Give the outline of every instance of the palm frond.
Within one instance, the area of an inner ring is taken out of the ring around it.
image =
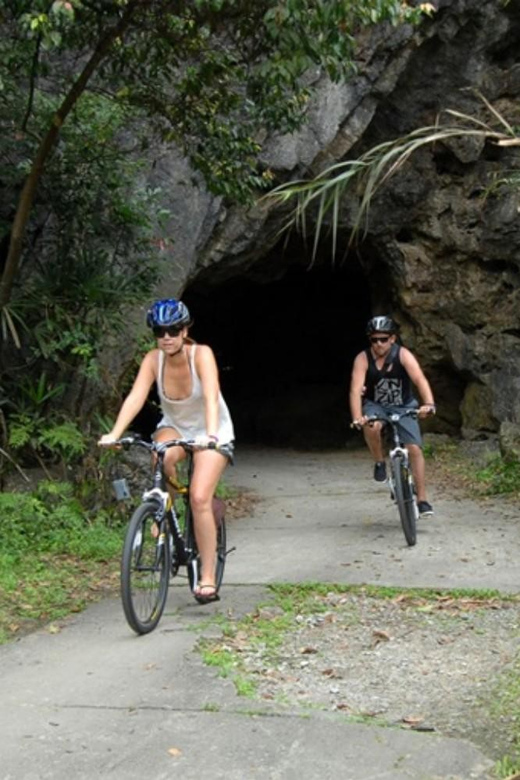
[[[419,128],[402,137],[379,144],[356,159],[339,162],[329,167],[311,180],[301,180],[281,185],[264,197],[273,198],[285,204],[295,201],[294,209],[286,225],[306,229],[306,213],[313,207],[316,211],[314,226],[313,261],[316,256],[322,231],[325,225],[331,230],[334,256],[336,252],[341,199],[349,188],[356,184],[362,187],[361,200],[352,226],[349,247],[364,225],[364,234],[368,229],[368,220],[371,205],[376,194],[408,161],[412,155],[422,148],[442,142],[464,138],[472,138],[491,141],[500,146],[520,146],[520,138],[511,125],[483,96],[478,94],[491,115],[500,123],[502,129],[496,129],[480,118],[452,109],[445,112],[448,117],[459,122],[442,123],[438,121],[432,125]],[[325,219],[330,212],[330,224]]]
[[[5,342],[10,335],[16,347],[19,349],[21,348],[21,343],[17,329],[14,320],[14,313],[11,312],[6,305],[0,309],[2,338]]]

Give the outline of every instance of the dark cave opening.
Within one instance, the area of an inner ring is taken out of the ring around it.
[[[233,416],[237,442],[312,449],[342,446],[351,435],[347,398],[350,373],[354,357],[365,345],[365,324],[371,313],[371,296],[367,279],[357,255],[348,256],[341,262],[333,263],[329,245],[312,264],[301,241],[293,241],[283,252],[279,246],[250,268],[229,269],[229,278],[225,278],[224,267],[216,276],[214,268],[202,273],[187,287],[182,296],[195,320],[190,334],[200,343],[207,343],[214,349],[219,366],[222,390]]]

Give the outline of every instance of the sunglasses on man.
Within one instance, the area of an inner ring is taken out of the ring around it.
[[[390,340],[390,336],[384,336],[380,337],[370,337],[370,341],[372,344],[381,343],[385,344]]]
[[[172,326],[161,327],[157,326],[152,329],[153,333],[156,338],[163,338],[167,335],[171,337],[176,337],[180,334],[183,329],[182,327]]]

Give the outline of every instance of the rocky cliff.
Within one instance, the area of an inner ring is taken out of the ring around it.
[[[325,296],[344,288],[344,310],[337,301],[328,314],[328,330],[306,333],[307,352],[297,350],[299,362],[312,361],[326,338],[335,343],[329,357],[344,368],[322,379],[323,363],[302,383],[322,390],[297,400],[286,375],[287,414],[294,417],[294,426],[305,425],[303,410],[309,407],[309,398],[322,398],[327,408],[339,408],[339,396],[332,400],[322,388],[348,378],[348,362],[362,341],[345,342],[343,330],[362,334],[366,313],[388,311],[402,322],[404,341],[417,353],[432,382],[440,408],[438,430],[460,431],[470,437],[496,434],[504,423],[520,424],[520,191],[492,185],[520,169],[519,150],[473,141],[459,141],[428,147],[417,153],[380,191],[371,207],[367,233],[345,256],[360,192],[345,197],[340,214],[339,247],[334,258],[327,240],[321,245],[313,272],[336,274],[327,287],[320,288]],[[473,91],[480,90],[495,109],[514,126],[520,126],[520,0],[438,0],[436,14],[419,28],[379,29],[360,42],[358,74],[346,85],[331,84],[315,75],[317,93],[309,109],[309,121],[297,135],[265,139],[261,162],[272,169],[279,182],[313,175],[339,160],[355,157],[379,143],[435,121],[440,111],[449,108],[480,116],[486,108]],[[276,292],[275,286],[298,268],[310,268],[304,238],[292,236],[287,249],[279,232],[287,219],[287,210],[266,199],[250,209],[228,206],[208,195],[183,161],[166,154],[156,167],[156,177],[169,186],[174,217],[171,228],[175,241],[172,257],[165,257],[162,292],[183,292],[198,311],[202,337],[216,340],[225,360],[234,361],[236,373],[246,370],[238,356],[246,350],[263,349],[251,335],[256,328],[275,332],[268,301]],[[294,296],[286,320],[276,320],[281,345],[289,344],[282,333],[290,321],[309,322],[311,289],[293,281],[284,301]],[[229,359],[225,345],[238,325],[248,335]],[[236,300],[255,294],[264,300],[238,309]],[[327,312],[327,299],[313,300],[313,312]],[[311,241],[316,228],[310,213],[306,232]]]

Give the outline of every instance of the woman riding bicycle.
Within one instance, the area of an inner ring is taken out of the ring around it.
[[[215,577],[216,527],[212,503],[217,484],[228,462],[232,460],[234,432],[230,413],[220,391],[218,370],[214,355],[209,346],[196,344],[187,335],[191,320],[188,309],[182,301],[171,298],[156,301],[147,312],[147,323],[157,340],[157,348],[148,352],[143,359],[132,389],[122,405],[112,431],[100,438],[99,445],[112,446],[122,435],[145,404],[152,386],[156,382],[163,416],[154,435],[156,441],[165,441],[177,438],[193,439],[202,445],[218,445],[218,449],[201,449],[194,452],[194,468],[190,488],[190,499],[194,520],[196,540],[201,560],[201,576],[195,594],[198,602],[208,602],[217,599]],[[186,456],[182,447],[172,447],[165,455],[165,473],[174,478],[176,464]]]
[[[435,405],[431,388],[417,360],[409,350],[397,343],[398,326],[394,320],[387,316],[377,316],[368,321],[366,333],[369,339],[369,348],[358,354],[354,361],[350,389],[350,406],[353,424],[362,427],[366,443],[375,462],[373,479],[383,482],[386,478],[386,467],[381,433],[382,422],[366,425],[368,416],[385,416],[385,412],[402,410],[406,408],[417,408],[419,419],[435,413]],[[418,510],[421,515],[432,515],[433,509],[426,497],[424,457],[421,447],[422,443],[419,425],[416,419],[407,415],[398,422],[401,441],[408,450],[417,493]],[[412,391],[412,383],[417,389],[422,401],[420,407]]]

